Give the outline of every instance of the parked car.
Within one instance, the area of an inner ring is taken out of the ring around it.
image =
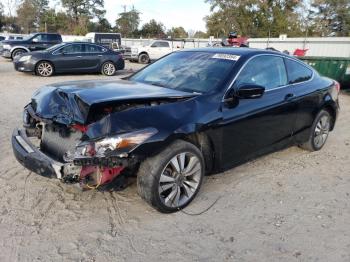
[[[62,42],[61,35],[54,33],[36,33],[30,35],[26,38],[22,40],[6,40],[2,41],[0,45],[1,55],[6,58],[14,59],[15,57],[28,52],[44,50],[52,46]]]
[[[100,72],[105,75],[110,76],[114,75],[116,71],[124,69],[124,61],[120,53],[111,50],[105,47],[99,45],[82,42],[72,42],[70,43],[64,43],[56,45],[43,51],[27,53],[20,56],[15,59],[14,62],[15,70],[23,72],[35,72],[38,76],[49,77],[56,73],[87,73]]]
[[[35,93],[31,101],[24,109],[24,129],[15,129],[12,138],[13,151],[19,162],[32,171],[45,176],[58,178],[67,183],[79,183],[84,188],[96,188],[102,190],[130,175],[137,174],[137,187],[139,195],[151,205],[162,212],[172,212],[182,209],[190,203],[199,191],[205,174],[222,171],[264,154],[294,145],[313,151],[320,150],[325,144],[330,131],[334,128],[338,112],[338,98],[339,86],[336,81],[321,76],[306,64],[290,56],[276,52],[243,48],[206,48],[175,52],[155,62],[136,73],[126,80],[110,81],[79,81],[45,86]],[[35,137],[40,140],[39,148],[35,147],[28,137]]]
[[[179,49],[179,47],[174,47],[172,42],[171,41],[163,40],[154,40],[156,41],[152,41],[149,45],[143,46],[142,45],[129,47],[125,49],[124,58],[131,61],[136,61],[143,64],[147,64],[152,60],[156,60],[174,51]]]

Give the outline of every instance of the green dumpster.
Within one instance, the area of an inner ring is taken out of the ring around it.
[[[350,58],[323,57],[298,57],[302,60],[314,68],[322,75],[337,80],[340,84],[342,89],[350,89]]]

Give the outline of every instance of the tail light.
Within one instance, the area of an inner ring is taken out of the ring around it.
[[[337,91],[338,92],[339,92],[341,87],[339,83],[336,81],[334,81],[335,87]]]

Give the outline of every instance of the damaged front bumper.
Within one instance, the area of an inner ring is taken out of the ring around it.
[[[64,164],[53,159],[42,152],[32,144],[28,138],[25,130],[15,129],[12,136],[12,145],[13,151],[17,160],[25,167],[30,170],[40,175],[51,178],[55,177],[62,180],[62,172]]]
[[[136,158],[131,157],[125,158],[115,157],[107,158],[83,157],[74,159],[74,161],[65,163],[56,160],[46,154],[36,147],[30,140],[27,134],[26,130],[19,129],[15,129],[12,136],[12,143],[13,151],[17,160],[25,167],[33,172],[48,178],[57,178],[67,183],[81,183],[85,179],[86,181],[86,176],[92,168],[96,168],[92,171],[96,172],[98,168],[103,175],[100,181],[108,183],[124,169],[134,167],[137,163]]]

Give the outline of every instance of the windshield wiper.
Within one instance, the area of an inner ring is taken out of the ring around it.
[[[166,86],[158,82],[145,82],[148,84],[161,87],[166,87]]]

